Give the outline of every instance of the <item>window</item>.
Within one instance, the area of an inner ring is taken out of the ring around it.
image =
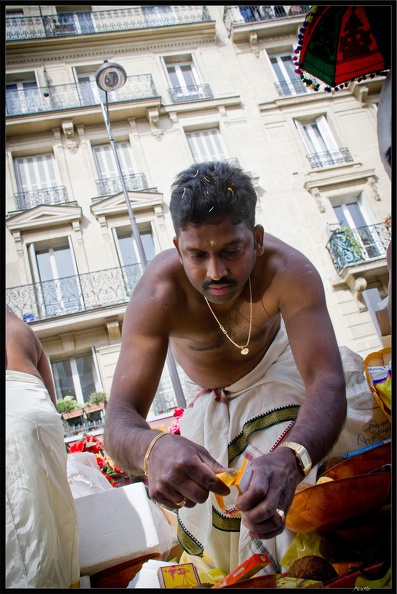
[[[193,60],[191,55],[177,56],[163,58],[170,86],[169,92],[172,101],[176,101],[193,100],[203,98],[208,98],[212,97],[212,93],[208,85],[203,83],[198,70]]]
[[[98,183],[100,195],[107,195],[119,192],[122,190],[118,171],[112,148],[110,144],[106,144],[99,146],[93,147],[93,152],[98,175],[100,179]],[[147,187],[145,176],[137,173],[134,157],[129,142],[115,143],[118,158],[126,185],[129,191],[135,191]]]
[[[16,195],[16,205],[18,209],[25,210],[41,204],[58,204],[67,202],[68,198],[66,188],[60,185],[59,179],[59,175],[55,159],[53,154],[50,153],[34,157],[18,158],[14,160],[14,168],[18,192]]]
[[[186,135],[193,158],[195,163],[199,163],[207,161],[224,161],[228,158],[218,129],[211,129],[195,132],[187,132]]]
[[[97,391],[102,391],[102,388],[96,366],[95,353],[91,353],[81,356],[69,358],[51,363],[57,399],[63,398],[66,396],[71,396],[79,402],[83,403],[88,401],[90,394]]]
[[[19,158],[15,159],[14,165],[17,183],[18,188],[20,192],[32,191],[49,188],[59,185],[59,177],[55,159],[53,154],[50,153],[32,157]]]
[[[308,92],[306,86],[295,72],[296,67],[293,62],[290,54],[282,54],[280,55],[274,55],[270,56],[270,62],[272,66],[276,81],[276,86],[280,96],[287,96],[299,94]]]
[[[33,277],[37,279],[36,286],[38,307],[43,310],[41,317],[54,317],[60,315],[72,313],[83,309],[79,279],[73,253],[70,246],[70,238],[59,239],[53,246],[42,246],[33,244],[29,245],[30,260],[33,271]]]
[[[121,267],[122,267],[124,280],[127,285],[128,292],[131,293],[138,281],[141,275],[140,258],[138,249],[135,238],[133,238],[131,228],[114,228],[114,237]],[[139,229],[140,237],[148,263],[154,258],[156,251],[153,235],[151,227],[144,229]]]
[[[361,200],[350,199],[341,204],[333,207],[334,213],[341,228],[349,229],[353,230],[348,239],[352,244],[358,257],[362,260],[366,260],[371,258],[378,257],[384,251],[379,243],[379,239],[376,229],[376,225],[368,225],[364,216],[362,208],[360,204]]]
[[[83,106],[95,105],[105,101],[105,96],[104,92],[99,89],[96,83],[95,73],[83,73],[75,72],[78,80],[78,87],[81,101]]]
[[[347,148],[339,148],[336,141],[333,136],[325,116],[320,116],[314,120],[302,122],[295,120],[295,124],[300,134],[302,140],[308,153],[307,156],[312,167],[322,167],[347,162],[353,161]]]
[[[58,23],[55,28],[55,35],[68,34],[86,34],[95,32],[95,28],[91,11],[86,11],[70,12],[67,11],[63,12],[58,12]]]
[[[23,81],[15,81],[6,83],[6,115],[9,116],[30,113],[36,113],[43,110],[43,97],[40,89],[37,84],[37,83],[33,74],[31,79],[27,79]]]
[[[173,6],[156,5],[148,6],[142,5],[141,8],[144,15],[147,26],[158,26],[170,24],[177,24],[174,14]]]

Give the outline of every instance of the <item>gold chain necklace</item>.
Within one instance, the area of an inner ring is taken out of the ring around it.
[[[248,345],[250,341],[251,336],[252,324],[252,294],[251,281],[249,276],[248,281],[249,281],[250,299],[250,311],[249,330],[247,342],[243,347],[239,345],[232,340],[225,329],[221,324],[218,319],[211,307],[207,298],[204,296],[206,302],[211,312],[218,324],[221,330],[231,343],[235,346],[241,350],[241,355],[247,355],[249,352]]]

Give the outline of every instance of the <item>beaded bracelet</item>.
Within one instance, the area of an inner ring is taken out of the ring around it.
[[[148,459],[153,447],[158,440],[163,436],[168,434],[168,432],[162,432],[158,434],[157,434],[155,438],[153,439],[148,448],[144,458],[143,466],[145,477],[148,477]]]

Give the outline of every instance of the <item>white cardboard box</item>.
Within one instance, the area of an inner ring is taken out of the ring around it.
[[[143,483],[136,483],[125,486],[114,488],[75,499],[79,525],[79,558],[81,575],[92,575],[102,570],[149,553],[156,552],[159,545],[159,538],[154,519],[150,507],[150,503]]]

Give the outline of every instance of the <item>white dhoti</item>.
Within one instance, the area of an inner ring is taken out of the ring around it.
[[[302,379],[297,369],[289,344],[284,323],[261,362],[248,374],[233,384],[222,389],[210,390],[193,385],[190,395],[186,395],[187,407],[180,421],[181,435],[205,447],[223,467],[240,468],[245,458],[252,460],[273,450],[287,435],[294,423],[306,393]],[[212,557],[216,566],[227,574],[254,553],[267,553],[272,562],[257,575],[283,572],[280,562],[296,534],[286,528],[281,535],[270,539],[254,539],[249,536],[248,529],[243,526],[240,518],[232,517],[220,509],[214,494],[210,493],[207,501],[192,508],[178,509],[178,539],[184,550],[193,555],[201,555],[205,549]],[[347,386],[352,385],[352,398],[348,398],[348,418],[350,409],[353,414],[353,426],[347,418],[344,431],[333,450],[333,456],[362,446],[358,437],[370,432],[374,414],[372,409],[378,408],[366,383],[361,385],[356,363],[353,383],[349,379],[353,374],[353,369],[348,369],[345,374]],[[316,483],[317,465],[304,480],[312,484]],[[345,348],[342,359],[351,363],[351,357],[347,356]],[[385,433],[379,433],[375,441],[385,438]],[[358,408],[353,403],[359,397],[361,403]],[[363,422],[357,424],[359,417]]]
[[[74,500],[67,479],[67,457],[61,420],[42,381],[34,375],[7,370],[6,380],[6,588],[67,588],[79,581],[80,575],[78,556],[78,523]]]

